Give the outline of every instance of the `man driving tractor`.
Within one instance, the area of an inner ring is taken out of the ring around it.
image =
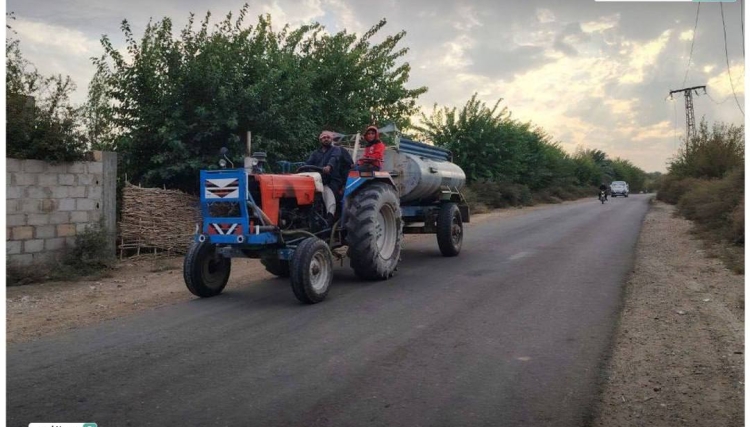
[[[339,166],[342,148],[332,145],[334,133],[329,131],[324,131],[319,135],[320,148],[312,152],[305,164],[310,165],[317,166],[322,168],[322,178],[324,186],[323,198],[328,216],[327,219],[330,225],[333,223],[336,210],[336,204],[337,196],[341,190],[346,177],[342,175]]]

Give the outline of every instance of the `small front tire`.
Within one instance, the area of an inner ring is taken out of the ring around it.
[[[290,274],[292,290],[299,301],[308,304],[313,304],[323,301],[327,296],[333,277],[333,257],[327,244],[319,238],[312,237],[304,240],[295,249],[290,265]]]
[[[184,280],[188,289],[195,295],[201,297],[211,297],[220,294],[227,284],[231,271],[231,259],[221,256],[216,251],[216,245],[205,242],[194,242],[189,249],[184,260],[183,270]]]

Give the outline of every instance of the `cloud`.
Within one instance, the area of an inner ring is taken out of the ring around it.
[[[638,130],[632,138],[632,141],[643,141],[653,139],[669,139],[673,138],[674,134],[673,124],[670,122],[665,120],[654,125],[643,128],[639,128]]]
[[[620,18],[618,13],[614,15],[606,16],[594,21],[588,21],[580,24],[581,30],[586,33],[601,33],[607,30],[615,28],[618,24]]]
[[[64,27],[40,22],[30,21],[22,19],[16,19],[11,25],[21,39],[38,49],[48,49],[57,51],[65,55],[81,56],[82,55],[91,55],[96,51],[99,46],[98,41],[90,39],[81,32]]]
[[[653,170],[664,170],[663,163],[673,149],[674,131],[670,116],[665,121],[662,104],[653,107],[647,97],[654,90],[649,86],[641,86],[634,92],[629,80],[621,81],[623,76],[632,76],[631,81],[646,82],[646,75],[661,64],[657,59],[664,53],[672,34],[667,30],[653,40],[618,43],[613,54],[603,56],[600,50],[605,44],[601,38],[590,38],[596,31],[585,32],[583,24],[571,24],[558,32],[569,36],[571,45],[588,54],[575,56],[560,56],[500,83],[487,79],[462,79],[484,89],[479,95],[488,102],[503,97],[514,116],[522,120],[531,120],[546,130],[568,150],[572,151],[577,145],[602,149],[613,156],[625,155],[623,147],[633,144],[648,148],[652,155],[659,152],[657,161],[628,153],[628,158],[640,167],[649,167]],[[616,28],[602,26],[602,31],[611,31]],[[663,101],[663,94],[657,98]],[[652,150],[652,145],[660,148]]]
[[[537,9],[536,16],[537,19],[540,23],[545,24],[553,22],[556,20],[555,14],[550,10],[545,8],[540,8],[542,9]]]
[[[466,35],[461,35],[451,41],[446,43],[441,47],[444,52],[439,64],[452,70],[462,70],[472,64],[471,59],[467,57],[466,52],[467,49],[471,49],[474,43],[473,39]]]
[[[494,43],[486,42],[475,42],[473,47],[466,53],[472,61],[468,71],[480,75],[502,79],[509,79],[515,75],[537,67],[552,60],[545,55],[545,48],[531,45],[521,46],[514,46],[510,43]]]
[[[71,94],[72,103],[80,104],[84,102],[86,98],[88,84],[95,71],[90,58],[101,53],[100,45],[98,40],[87,35],[80,31],[53,24],[18,18],[10,23],[15,33],[14,37],[18,38],[23,56],[34,65],[41,74],[45,76],[57,75],[70,76],[78,89]]]
[[[729,73],[725,66],[720,73],[710,78],[707,83],[708,91],[713,95],[723,98],[733,96],[732,83],[734,87],[734,92],[739,96],[744,94],[744,75],[745,71],[743,66],[739,64],[736,64],[731,66],[731,84]]]
[[[570,56],[577,56],[578,52],[573,46],[565,42],[562,37],[558,37],[555,41],[554,48],[565,55]]]
[[[693,34],[694,34],[693,30],[686,30],[688,31],[681,32],[679,36],[679,40],[684,41],[692,41],[693,39]]]
[[[668,43],[672,30],[665,30],[657,39],[642,43],[629,42],[625,44],[627,54],[629,58],[629,64],[627,72],[619,79],[620,83],[642,83],[647,70],[655,65],[658,58]]]
[[[473,7],[466,5],[462,5],[458,7],[457,14],[457,18],[453,25],[456,30],[463,31],[469,31],[476,27],[480,27],[484,25],[479,19],[476,11]]]
[[[357,17],[356,13],[347,3],[342,0],[325,0],[324,4],[319,11],[323,12],[325,10],[324,14],[335,20],[335,27],[337,31],[348,29],[363,28],[365,25]],[[311,21],[319,15],[309,17],[308,21]]]

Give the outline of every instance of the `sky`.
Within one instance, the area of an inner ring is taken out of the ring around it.
[[[514,118],[540,126],[570,154],[579,147],[604,150],[611,158],[622,157],[648,172],[665,171],[670,157],[674,155],[685,133],[685,103],[681,94],[669,99],[669,90],[706,84],[708,94],[694,95],[695,118],[741,125],[744,121],[744,82],[743,34],[740,1],[724,4],[724,28],[719,3],[690,2],[596,2],[592,0],[454,0],[377,0],[250,0],[250,17],[269,13],[277,30],[287,23],[294,27],[315,21],[324,25],[329,32],[347,31],[361,34],[384,17],[388,23],[378,35],[382,37],[405,30],[407,34],[400,46],[410,48],[404,59],[413,68],[407,87],[427,86],[429,91],[418,99],[427,114],[435,105],[461,108],[474,93],[490,106],[502,98],[501,107],[507,107]],[[72,101],[85,102],[87,84],[95,71],[90,59],[104,53],[98,40],[106,33],[119,48],[124,43],[119,24],[126,18],[138,38],[150,19],[172,18],[177,33],[186,23],[190,12],[195,13],[198,21],[210,10],[215,23],[229,12],[238,12],[245,1],[217,0],[58,0],[8,0],[5,12],[13,12],[16,19],[9,22],[25,56],[41,73],[70,75],[78,87]],[[727,39],[725,54],[724,29]]]

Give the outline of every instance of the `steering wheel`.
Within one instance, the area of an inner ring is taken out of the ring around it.
[[[323,173],[323,168],[318,166],[312,165],[303,165],[299,167],[298,167],[296,171],[297,173],[302,172],[312,171],[313,172],[318,172]]]

